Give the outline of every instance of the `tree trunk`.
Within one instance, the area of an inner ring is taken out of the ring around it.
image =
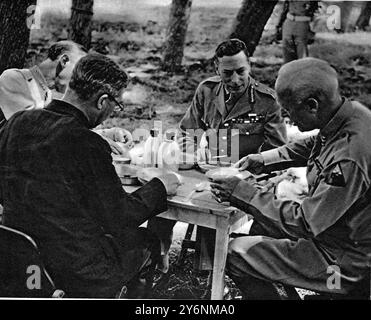
[[[190,16],[191,10],[192,0],[173,0],[170,11],[169,21],[164,48],[163,61],[162,65],[164,70],[170,72],[175,72],[180,69],[182,61],[184,49],[186,34]]]
[[[357,20],[356,25],[357,28],[361,30],[365,30],[369,25],[370,24],[371,12],[371,1],[366,1],[366,2],[363,8],[362,9],[361,13]]]
[[[69,34],[69,39],[84,46],[87,50],[90,49],[91,43],[92,21],[94,0],[73,0],[72,3],[70,23]]]
[[[249,53],[253,55],[255,49],[259,42],[265,26],[272,13],[274,8],[278,1],[244,0],[235,20],[230,38],[237,38],[245,42]]]
[[[30,30],[32,23],[33,15],[35,8],[36,0],[1,0],[0,3],[0,74],[5,70],[11,68],[23,68],[25,61],[29,42]]]

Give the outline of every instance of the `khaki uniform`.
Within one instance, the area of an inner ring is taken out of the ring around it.
[[[29,69],[8,69],[3,72],[0,77],[0,108],[6,120],[7,120],[15,113],[22,110],[29,110],[42,108],[51,102],[52,94],[47,85],[46,81],[38,67],[36,66]]]
[[[241,279],[251,277],[322,292],[347,294],[366,274],[366,269],[370,262],[371,252],[371,149],[368,144],[371,137],[371,112],[359,103],[346,100],[329,123],[319,133],[317,137],[313,137],[262,153],[266,163],[273,169],[279,164],[286,166],[301,166],[307,162],[307,177],[309,188],[309,194],[301,204],[290,201],[278,201],[272,193],[263,192],[243,181],[239,183],[233,193],[231,203],[254,216],[254,222],[251,235],[233,240],[230,244],[227,262],[227,271],[232,278]],[[331,270],[339,270],[338,276],[342,278],[340,287],[331,288],[328,284],[329,277],[335,273]]]
[[[236,102],[229,102],[223,85],[219,76],[214,76],[202,82],[197,89],[192,102],[189,108],[181,121],[179,126],[182,135],[179,141],[184,151],[191,149],[195,150],[197,146],[193,145],[194,139],[185,131],[190,129],[213,132],[214,129],[219,133],[218,140],[218,144],[214,146],[216,150],[211,147],[211,152],[215,155],[230,155],[228,150],[231,150],[231,146],[238,142],[239,148],[238,157],[240,158],[248,154],[266,150],[285,144],[286,140],[286,128],[281,113],[280,107],[276,104],[274,90],[252,79],[250,85],[242,96]],[[239,130],[239,134],[232,136],[233,129]],[[223,141],[226,141],[223,148],[222,145]]]
[[[249,87],[239,100],[231,105],[226,98],[226,93],[219,76],[215,76],[202,82],[197,89],[191,105],[179,125],[182,134],[179,141],[183,151],[196,150],[193,137],[186,133],[186,129],[201,129],[205,131],[211,129],[219,130],[217,150],[210,150],[212,155],[225,155],[230,149],[228,145],[237,143],[234,139],[238,138],[239,150],[239,158],[248,154],[270,149],[283,145],[286,141],[286,128],[281,113],[281,109],[275,102],[274,90],[252,79]],[[172,228],[176,222],[160,218],[153,218],[148,223],[148,228],[155,232],[162,242],[163,248],[163,253],[168,253],[172,240]],[[213,244],[214,230],[198,227],[198,231],[202,230],[205,238],[209,239],[208,243]],[[238,129],[240,133],[232,138],[230,134],[233,129]],[[210,269],[212,264],[204,268]],[[227,142],[222,146],[223,141]],[[221,132],[220,129],[226,129]]]
[[[283,25],[282,32],[283,43],[284,63],[294,60],[304,58],[308,56],[308,42],[311,31],[310,28],[310,21],[312,20],[313,14],[317,7],[318,6],[316,1],[300,1],[290,0],[285,3],[287,8],[283,14],[287,12],[285,21]]]

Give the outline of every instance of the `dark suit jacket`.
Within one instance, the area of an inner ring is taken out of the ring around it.
[[[125,254],[136,246],[135,232],[138,226],[148,219],[167,209],[166,191],[160,180],[155,179],[132,194],[126,194],[123,189],[112,164],[111,151],[108,143],[97,134],[89,130],[87,120],[81,111],[62,101],[54,100],[46,109],[19,112],[12,117],[1,131],[0,144],[0,199],[4,207],[4,224],[22,231],[33,237],[39,245],[46,264],[59,283],[67,291],[83,295],[95,291],[94,296],[105,296],[115,290],[131,275],[122,273],[123,269],[130,271],[130,259]],[[113,236],[119,244],[121,264],[112,254],[112,248],[104,236],[107,232]]]

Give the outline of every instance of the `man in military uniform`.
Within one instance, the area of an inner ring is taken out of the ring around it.
[[[275,102],[274,90],[254,80],[250,74],[251,68],[245,44],[236,38],[222,42],[217,48],[215,54],[215,64],[217,76],[208,79],[202,82],[197,89],[191,105],[179,125],[181,134],[180,142],[185,152],[197,147],[192,145],[196,139],[189,134],[194,130],[200,129],[211,133],[220,134],[218,138],[213,140],[219,143],[209,148],[218,147],[217,155],[222,156],[228,155],[227,150],[221,150],[219,145],[223,140],[227,140],[227,136],[234,129],[240,131],[238,135],[230,137],[229,143],[234,145],[234,138],[238,137],[239,153],[239,158],[248,154],[277,147],[286,142],[286,130],[281,113],[281,109]]]
[[[231,39],[221,43],[217,48],[215,54],[215,63],[217,76],[208,79],[202,82],[197,89],[191,105],[179,125],[180,131],[179,141],[184,152],[195,152],[199,140],[192,130],[207,131],[209,135],[209,147],[216,159],[233,158],[233,150],[235,145],[240,146],[235,161],[248,154],[270,149],[283,145],[286,141],[286,128],[281,113],[281,109],[275,102],[274,91],[266,86],[254,80],[250,74],[251,69],[245,44],[237,39]],[[156,232],[163,242],[165,256],[164,261],[167,261],[167,253],[171,244],[173,222],[165,219],[155,218],[149,222],[149,227]],[[233,130],[237,130],[238,134],[232,136]],[[168,266],[166,262],[163,271],[167,271]]]
[[[251,183],[234,178],[215,181],[211,186],[213,194],[220,201],[226,201],[252,215],[254,220],[249,236],[240,237],[230,242],[227,260],[227,272],[241,289],[246,298],[264,299],[277,297],[273,289],[272,283],[277,282],[290,287],[298,287],[333,294],[350,294],[367,274],[371,255],[371,187],[371,149],[367,148],[371,135],[371,112],[359,103],[342,98],[339,93],[339,86],[336,72],[327,62],[312,58],[306,58],[285,64],[279,72],[276,84],[276,91],[280,105],[286,109],[301,131],[320,129],[318,136],[312,137],[271,150],[243,158],[235,166],[257,173],[293,166],[301,166],[306,163],[309,194],[301,204],[291,201],[279,201],[273,193],[268,192]]]
[[[283,23],[282,31],[284,64],[290,61],[303,58],[308,56],[308,41],[310,41],[313,34],[310,27],[310,23],[313,18],[315,12],[318,8],[318,1],[308,1],[286,0],[284,4],[284,8],[278,27],[279,29]]]
[[[86,55],[86,50],[81,46],[71,41],[61,41],[54,44],[49,48],[47,57],[43,62],[28,69],[9,69],[4,71],[0,77],[0,108],[6,121],[15,113],[22,110],[30,110],[45,107],[52,99],[52,93],[51,89],[55,89],[57,94],[63,94],[67,84],[71,76],[74,65],[80,58]]]

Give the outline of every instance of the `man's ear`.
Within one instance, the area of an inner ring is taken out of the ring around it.
[[[307,98],[306,104],[308,107],[309,111],[317,113],[318,112],[319,104],[317,99],[313,98],[309,98],[308,100]]]
[[[63,66],[63,69],[70,60],[69,56],[67,54],[63,54],[60,58],[59,60],[61,64],[62,68]]]
[[[63,54],[58,60],[58,63],[56,69],[56,77],[58,77],[58,76],[66,66],[66,65],[69,61],[70,60],[67,54]]]
[[[106,108],[106,102],[107,104],[108,95],[106,94],[101,95],[99,98],[98,98],[96,106],[98,110],[102,110],[105,106]]]

